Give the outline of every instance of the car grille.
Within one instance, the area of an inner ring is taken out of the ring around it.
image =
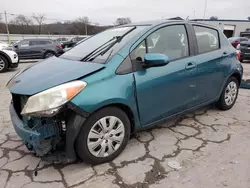
[[[28,98],[28,96],[15,94],[12,94],[12,99],[14,108],[16,112],[20,119],[22,119],[21,112],[24,107],[24,106],[27,102]]]

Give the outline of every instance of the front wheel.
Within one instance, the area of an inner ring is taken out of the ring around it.
[[[98,164],[111,161],[119,155],[123,151],[126,146],[130,136],[131,126],[130,121],[128,117],[125,112],[118,108],[114,107],[108,107],[100,110],[91,115],[86,121],[83,126],[77,139],[76,145],[76,149],[79,156],[82,160],[88,163],[93,164]]]
[[[221,109],[222,110],[228,110],[232,108],[236,101],[238,94],[239,87],[239,83],[237,79],[234,77],[230,77],[225,86],[218,102],[217,103],[217,107]]]

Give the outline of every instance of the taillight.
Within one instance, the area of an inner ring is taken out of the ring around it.
[[[60,45],[58,45],[57,48],[62,49],[62,46]]]
[[[237,52],[236,56],[239,61],[240,59],[240,52]]]

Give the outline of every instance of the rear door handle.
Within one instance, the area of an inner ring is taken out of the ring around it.
[[[190,62],[186,64],[185,69],[190,70],[190,69],[194,69],[196,67],[196,63],[194,62]]]

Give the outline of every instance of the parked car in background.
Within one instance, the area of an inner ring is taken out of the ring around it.
[[[250,40],[242,42],[240,44],[240,61],[243,62],[245,60],[250,60]]]
[[[14,46],[10,47],[17,53],[20,59],[37,59],[44,58],[44,59],[55,55],[56,56],[61,55],[63,52],[62,46],[57,42],[54,41],[50,39],[24,39],[12,45]]]
[[[62,38],[57,38],[55,41],[61,44],[64,42],[68,41],[68,38],[64,37],[60,37]]]
[[[19,63],[19,59],[17,53],[13,51],[9,50],[0,50],[0,73],[4,72],[11,68],[17,68]]]
[[[239,44],[244,41],[248,41],[248,38],[244,37],[230,37],[232,38],[228,38],[228,39],[234,48],[236,48],[238,44]]]
[[[9,45],[7,43],[0,41],[0,50],[7,48]]]
[[[96,164],[111,161],[123,151],[132,133],[166,121],[170,117],[210,104],[215,103],[220,110],[228,110],[232,108],[236,101],[243,73],[243,68],[236,55],[236,51],[229,42],[221,30],[213,26],[195,22],[168,20],[169,21],[150,22],[124,25],[108,29],[85,40],[59,57],[52,57],[30,67],[12,78],[7,85],[12,95],[12,101],[10,105],[11,120],[17,133],[23,140],[28,148],[44,159],[72,161],[77,155],[86,162]]]
[[[71,39],[67,41],[62,43],[62,48],[66,50],[64,51],[66,51],[74,46],[79,42],[86,38],[87,37],[75,37],[71,38]]]

